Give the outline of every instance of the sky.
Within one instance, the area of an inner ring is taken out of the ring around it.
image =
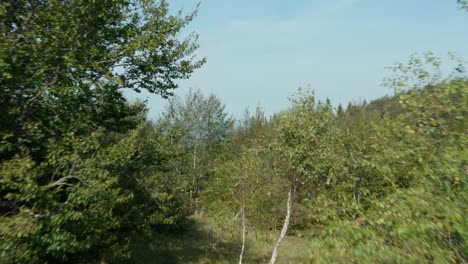
[[[259,104],[269,116],[286,109],[290,106],[288,98],[301,86],[312,88],[319,99],[330,98],[335,107],[339,103],[346,105],[351,101],[372,100],[393,92],[381,86],[383,78],[391,76],[386,68],[397,62],[406,62],[411,54],[431,51],[440,57],[451,51],[463,59],[468,59],[468,13],[460,10],[455,0],[265,0],[202,0],[197,17],[187,28],[187,32],[195,31],[198,35],[200,47],[195,54],[207,58],[207,63],[200,69],[193,73],[190,79],[179,81],[180,87],[173,92],[178,96],[183,96],[191,89],[200,89],[205,95],[216,94],[226,106],[226,111],[236,117],[241,117],[247,107],[253,112]],[[143,93],[128,95],[133,99],[137,97],[147,101],[150,109],[148,118],[155,119],[163,111],[167,101],[156,95]],[[199,0],[168,0],[173,11],[182,9],[186,13],[194,9]]]

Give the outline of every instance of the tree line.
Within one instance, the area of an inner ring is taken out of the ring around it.
[[[408,262],[464,263],[468,260],[467,184],[468,162],[467,144],[468,80],[463,61],[453,58],[451,74],[444,74],[443,60],[430,53],[411,56],[407,63],[397,63],[391,69],[392,74],[383,84],[395,94],[371,102],[351,103],[345,108],[316,100],[314,92],[301,88],[292,96],[289,109],[267,117],[260,107],[237,120],[228,114],[221,100],[214,95],[205,95],[199,90],[192,90],[184,97],[171,96],[178,80],[187,78],[206,61],[194,55],[198,47],[196,33],[181,39],[181,34],[197,13],[172,13],[166,1],[127,0],[98,1],[76,0],[21,0],[1,2],[0,7],[0,195],[0,263],[116,263],[132,261],[132,244],[136,238],[154,239],[160,234],[183,234],[195,214],[210,221],[210,235],[221,241],[235,241],[238,245],[239,263],[251,261],[247,234],[272,232],[278,236],[271,244],[270,264],[282,255],[281,244],[286,236],[302,237],[309,241],[306,262],[330,263],[373,262],[395,263]],[[122,93],[126,88],[138,92],[145,90],[168,98],[168,105],[155,122],[149,120],[145,102],[129,102]],[[467,9],[466,1],[458,1],[463,9]]]

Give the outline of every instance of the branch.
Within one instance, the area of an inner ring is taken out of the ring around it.
[[[53,188],[53,187],[65,185],[66,186],[75,187],[77,186],[66,182],[66,180],[71,179],[75,179],[79,181],[86,186],[90,186],[89,183],[86,182],[80,178],[76,176],[72,175],[68,175],[60,179],[55,182],[48,185],[48,188]]]
[[[238,218],[241,213],[243,213],[244,209],[245,206],[242,206],[238,213],[232,218],[228,221],[227,222],[226,224],[230,224],[230,223]]]
[[[50,212],[44,213],[36,213],[29,209],[20,210],[23,212],[29,213],[29,215],[35,218],[40,218],[38,219],[46,218],[50,216]]]

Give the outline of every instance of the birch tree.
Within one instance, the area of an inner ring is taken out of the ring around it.
[[[188,191],[195,210],[198,210],[198,198],[202,189],[203,182],[208,178],[210,169],[216,159],[216,153],[222,151],[222,145],[227,141],[233,126],[233,120],[225,111],[225,107],[215,95],[206,96],[199,90],[194,91],[190,90],[188,94],[184,98],[176,97],[171,98],[160,121],[166,124],[167,128],[172,133],[178,135],[177,139],[180,149],[187,154],[180,159],[179,170],[188,175]]]
[[[298,196],[298,192],[302,191],[306,185],[320,185],[325,184],[331,180],[330,176],[334,166],[333,161],[335,153],[334,144],[339,138],[339,132],[334,124],[335,118],[330,102],[324,104],[316,102],[312,93],[299,90],[298,94],[291,99],[293,105],[291,110],[281,116],[278,126],[278,136],[272,144],[271,149],[276,160],[275,171],[278,176],[287,180],[288,186],[286,209],[283,226],[277,241],[274,247],[270,261],[271,264],[275,263],[278,255],[280,246],[282,241],[286,235],[293,215],[293,206]]]

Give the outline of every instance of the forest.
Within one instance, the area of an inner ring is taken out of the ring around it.
[[[184,28],[196,18],[197,10],[189,13],[174,12],[166,0],[13,0],[0,3],[0,263],[468,263],[468,79],[465,60],[451,55],[443,59],[430,52],[415,53],[405,62],[395,62],[383,84],[393,94],[379,99],[333,106],[332,100],[319,101],[312,89],[300,88],[291,96],[289,109],[267,117],[260,106],[237,119],[225,110],[225,104],[215,95],[192,89],[185,96],[173,96],[174,89],[179,89],[178,80],[187,79],[207,61],[195,53],[199,47],[196,33],[181,36]],[[127,99],[123,91],[147,91],[167,99],[167,106],[157,119],[149,118],[147,102]],[[459,8],[468,12],[468,1],[458,0]]]

